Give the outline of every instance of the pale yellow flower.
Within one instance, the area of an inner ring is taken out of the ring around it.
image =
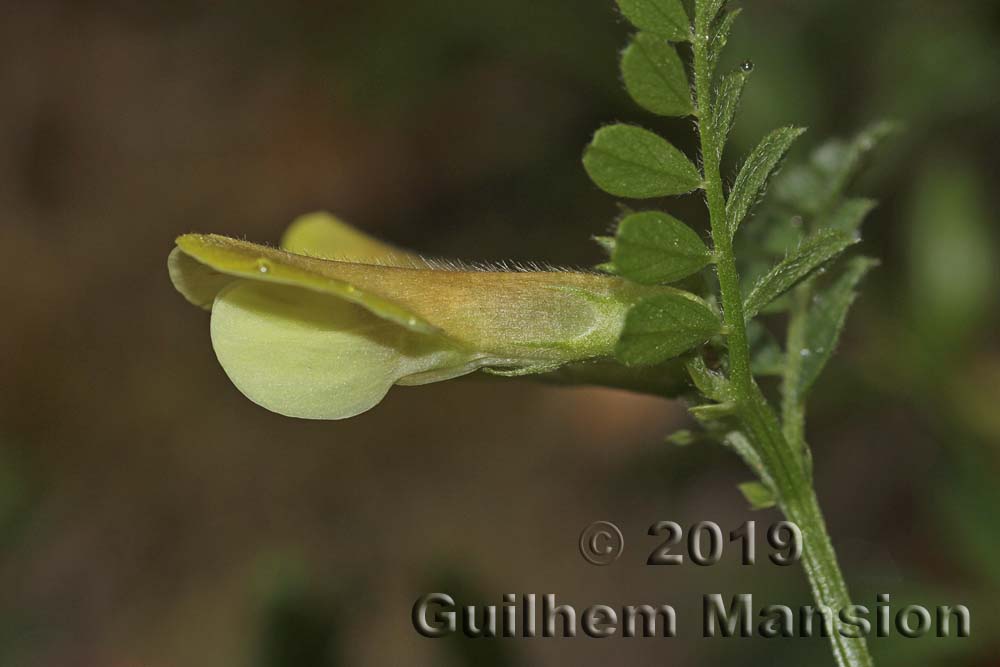
[[[681,294],[672,288],[640,286],[608,275],[557,270],[525,271],[486,270],[428,260],[378,241],[325,214],[312,214],[293,223],[278,249],[215,235],[190,234],[179,237],[169,260],[170,275],[176,288],[193,304],[211,310],[211,338],[219,362],[238,389],[259,405],[284,415],[316,419],[338,419],[354,416],[378,404],[393,384],[416,385],[454,378],[480,369],[499,374],[545,373],[568,363],[611,358],[629,308],[641,298],[667,292]]]

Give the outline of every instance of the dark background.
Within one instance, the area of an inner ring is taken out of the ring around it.
[[[578,158],[596,127],[613,119],[642,122],[690,149],[689,121],[659,121],[637,111],[619,85],[616,56],[629,31],[608,0],[444,0],[143,2],[33,0],[0,2],[0,578],[0,666],[294,665],[833,664],[824,640],[698,640],[700,595],[756,593],[758,604],[806,602],[801,568],[740,567],[735,549],[715,568],[654,568],[642,564],[656,542],[644,533],[655,520],[771,523],[776,512],[750,513],[735,485],[749,478],[736,459],[715,446],[667,446],[663,437],[686,422],[683,406],[611,391],[551,388],[520,381],[460,381],[394,390],[377,409],[347,422],[307,423],[264,412],[237,393],[213,358],[206,315],[191,308],[171,287],[164,264],[174,236],[194,230],[274,242],[296,214],[326,208],[376,235],[424,252],[473,260],[518,259],[588,267],[602,259],[588,236],[606,231],[617,205],[588,182]],[[885,260],[865,289],[837,357],[814,398],[810,418],[818,490],[855,599],[873,605],[876,591],[925,606],[961,602],[973,609],[972,639],[875,640],[879,665],[1000,665],[1000,520],[1000,359],[996,327],[998,173],[1000,169],[1000,4],[986,1],[759,0],[747,3],[728,55],[731,67],[749,56],[757,65],[730,156],[745,154],[766,130],[791,122],[812,128],[792,159],[831,134],[846,135],[886,115],[904,121],[908,130],[888,144],[857,191],[883,200],[866,229],[865,251]],[[421,640],[410,626],[410,608],[420,593],[450,591],[464,602],[499,603],[502,593],[553,593],[576,606],[672,602],[679,612],[682,639],[477,642]],[[626,552],[613,567],[591,567],[576,553],[579,531],[595,519],[615,519],[625,532]],[[697,223],[701,204],[691,197],[671,209]]]

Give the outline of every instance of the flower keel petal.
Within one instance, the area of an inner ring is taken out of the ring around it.
[[[311,419],[343,419],[365,412],[381,401],[392,385],[409,376],[438,375],[443,379],[473,371],[477,367],[473,356],[438,336],[415,334],[350,302],[304,290],[263,283],[240,281],[219,293],[212,310],[211,337],[218,360],[233,383],[249,399],[267,409],[287,416]]]

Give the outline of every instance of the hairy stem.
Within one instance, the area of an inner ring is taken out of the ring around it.
[[[708,111],[713,101],[713,73],[709,52],[709,46],[712,17],[697,16],[694,40],[694,66],[704,182],[715,254],[729,355],[729,376],[733,402],[744,429],[774,485],[780,507],[788,519],[800,527],[804,541],[803,564],[817,604],[831,608],[835,614],[851,605],[849,595],[833,549],[811,480],[808,464],[801,445],[803,412],[798,404],[787,406],[789,421],[787,433],[755,382],[751,370],[747,331],[731,230],[726,217],[726,199],[720,174],[721,139],[719,129],[712,127]],[[837,618],[831,638],[831,646],[839,667],[872,667],[873,663],[864,639],[851,639],[841,636]]]

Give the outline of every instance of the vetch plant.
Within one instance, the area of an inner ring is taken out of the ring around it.
[[[237,387],[250,399],[283,415],[320,419],[347,418],[376,406],[393,384],[416,385],[459,377],[478,370],[497,375],[532,375],[554,382],[606,384],[688,401],[706,436],[737,452],[757,477],[740,487],[753,507],[776,506],[803,531],[803,563],[816,602],[835,611],[831,646],[838,665],[860,667],[873,665],[862,633],[836,615],[852,606],[814,490],[805,423],[807,396],[835,350],[860,282],[878,262],[862,256],[842,257],[860,238],[860,225],[875,203],[846,193],[869,153],[893,128],[877,123],[851,140],[825,143],[803,164],[776,172],[803,129],[783,126],[762,138],[727,185],[721,174],[721,160],[753,67],[749,61],[729,73],[716,70],[739,10],[726,10],[726,0],[695,0],[693,21],[681,0],[618,0],[620,11],[638,30],[621,56],[621,70],[628,94],[644,109],[659,116],[694,118],[700,152],[697,161],[650,130],[619,123],[599,129],[584,154],[583,165],[595,184],[617,198],[644,200],[701,192],[707,204],[709,239],[663,210],[630,211],[619,220],[614,235],[595,239],[610,255],[595,273],[531,267],[494,267],[433,260],[383,244],[322,213],[294,222],[278,249],[212,235],[182,235],[169,259],[170,275],[177,289],[192,303],[211,310],[211,338],[221,365]]]

